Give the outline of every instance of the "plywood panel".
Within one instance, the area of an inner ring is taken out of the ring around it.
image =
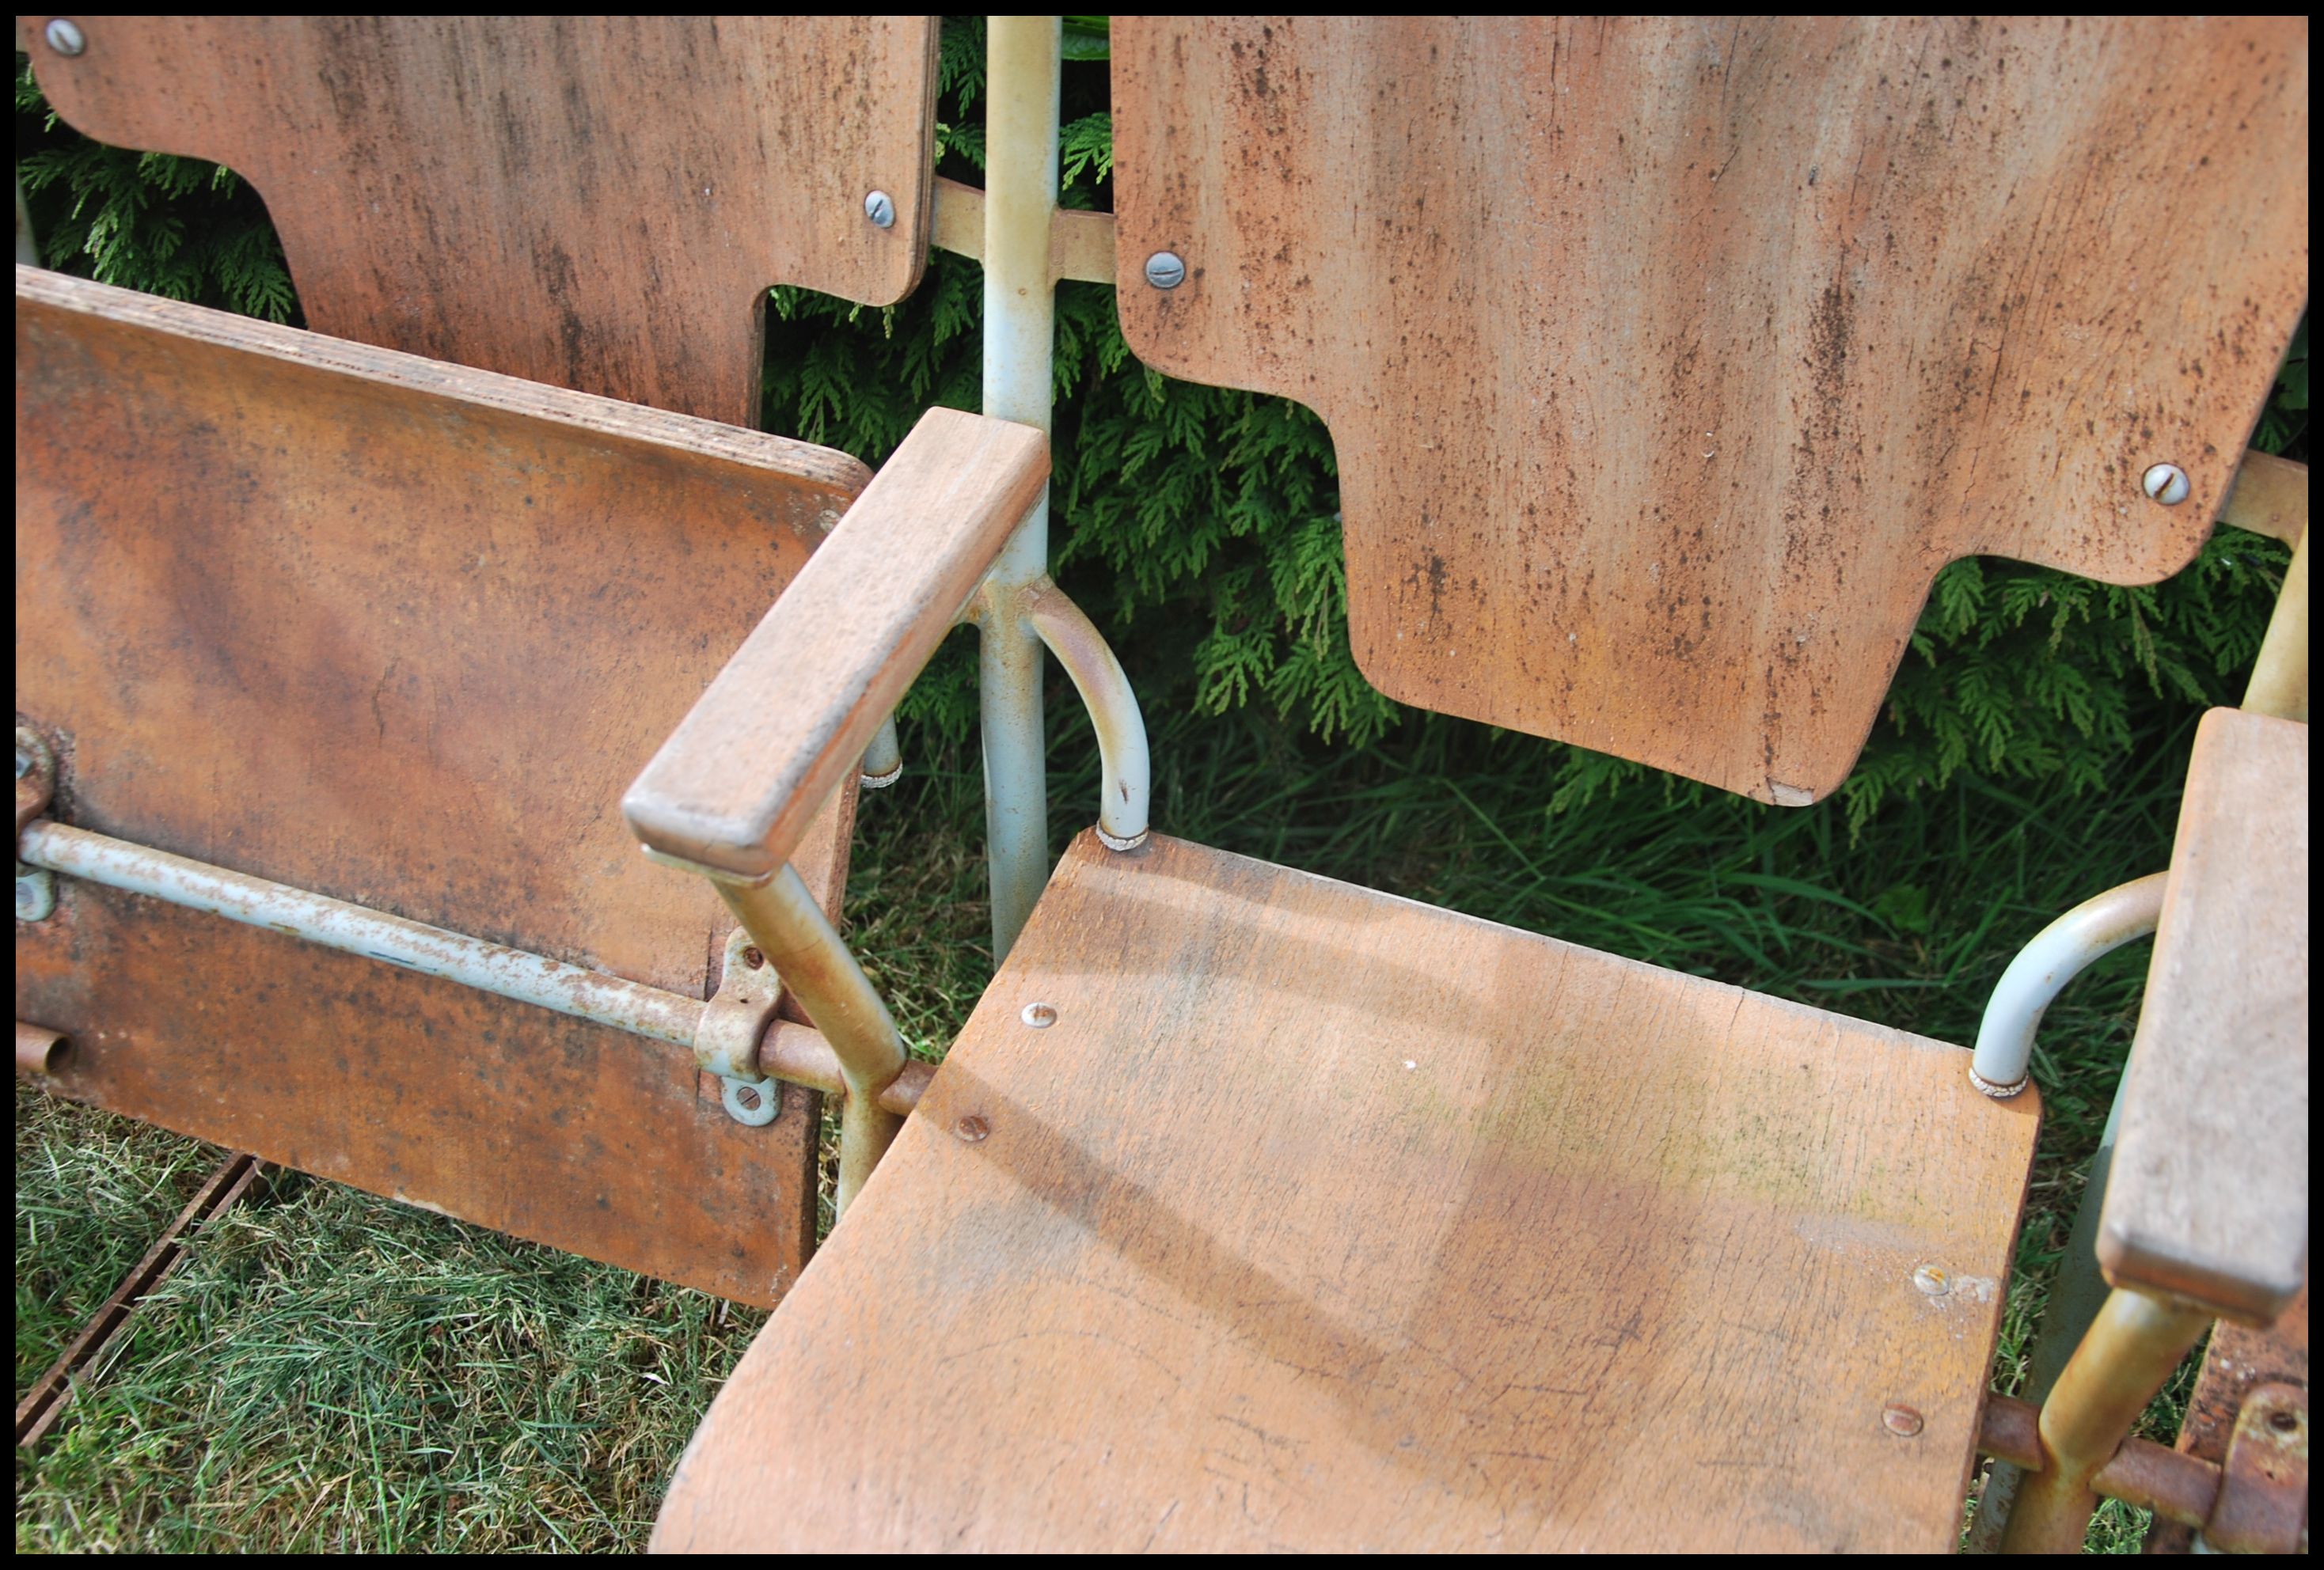
[[[2191,558],[2220,504],[2307,293],[2306,20],[1543,19],[1123,19],[1113,33],[1119,265],[1123,329],[1138,355],[1169,374],[1297,398],[1328,421],[1340,461],[1355,657],[1390,697],[1612,752],[1769,801],[1803,803],[1834,790],[1860,748],[1938,567],[1974,552],[2017,557],[2121,583],[2158,580]],[[2185,467],[2193,493],[2172,510],[2145,500],[2140,476],[2160,460]],[[1166,292],[1141,281],[1145,258],[1165,249],[1184,258],[1186,281]]]
[[[249,321],[24,268],[17,271],[16,705],[57,746],[68,822],[696,996],[706,996],[730,920],[701,881],[646,862],[619,818],[620,794],[835,521],[869,474],[853,459],[815,447]],[[696,1152],[700,1181],[739,1171],[736,1201],[811,1202],[812,1114],[741,1132],[769,1143],[736,1168],[714,1093],[696,1109],[690,1060],[529,1008],[444,1002],[442,989],[383,968],[337,961],[143,901],[69,899],[63,915],[19,931],[18,1016],[70,1032],[71,1093],[569,1248],[764,1299],[776,1272],[728,1231],[655,1220],[655,1207],[686,1203],[657,1162]],[[828,904],[844,882],[842,800],[801,858]],[[622,1227],[568,1207],[571,1228],[537,1220],[543,1197],[622,1192]],[[368,1076],[373,1096],[283,1100],[288,1088]],[[366,1165],[370,1154],[442,1142],[425,1156]],[[627,1153],[650,1130],[667,1138],[654,1162]],[[715,1232],[715,1257],[672,1259]]]
[[[2100,1226],[2098,1254],[2109,1281],[2186,1299],[2254,1326],[2273,1322],[2307,1282],[2309,1227],[2309,726],[2236,710],[2212,710],[2198,731],[2142,1015],[2126,1071],[2120,1125]]]
[[[1181,842],[1121,857],[1084,835],[1068,853],[1019,941],[879,1171],[722,1392],[682,1464],[656,1533],[661,1548],[1028,1549],[1950,1548],[1955,1538],[2038,1113],[1975,1094],[1960,1049]],[[1020,1013],[1038,1001],[1056,1017],[1038,1030]]]
[[[459,16],[400,17],[78,17],[87,49],[66,58],[40,41],[41,17],[23,20],[40,87],[68,122],[102,142],[222,161],[253,182],[280,231],[309,327],[332,335],[732,423],[757,424],[765,288],[781,282],[878,305],[908,294],[924,267],[932,188],[935,23],[930,17],[641,18]],[[883,230],[865,218],[864,197],[875,188],[893,197],[897,221]]]

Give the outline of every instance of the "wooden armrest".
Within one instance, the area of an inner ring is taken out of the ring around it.
[[[2111,1283],[2158,1292],[2246,1322],[2270,1323],[2305,1282],[2307,1260],[2308,726],[2248,712],[2217,709],[2204,718],[2198,733],[2142,1016],[2130,1059],[2098,1244],[2099,1262]]]
[[[926,414],[626,793],[622,807],[631,829],[648,849],[721,875],[755,881],[780,868],[817,807],[856,764],[875,730],[931,655],[989,565],[1040,493],[1050,467],[1046,439],[1038,429],[940,408]]]

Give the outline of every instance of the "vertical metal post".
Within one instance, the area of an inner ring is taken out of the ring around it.
[[[2025,1380],[2017,1398],[2039,1406],[2046,1401],[2068,1363],[2107,1302],[2110,1291],[2095,1254],[2100,1219],[2124,1100],[2120,1083],[2098,1148],[2090,1161],[2085,1190],[2058,1275],[2052,1287],[2035,1340],[2028,1353]],[[2025,1474],[2018,1464],[1997,1456],[1990,1463],[1976,1515],[1963,1547],[1969,1553],[1997,1553]]]
[[[2090,1482],[2113,1456],[2151,1399],[2163,1387],[2210,1322],[2210,1315],[2129,1290],[2113,1290],[2041,1409],[2039,1430],[2044,1469],[2022,1479],[2002,1541],[2004,1553],[2078,1553],[2098,1500]]]
[[[787,864],[773,877],[755,885],[713,879],[726,904],[831,1045],[846,1085],[835,1207],[842,1217],[900,1126],[900,1116],[879,1106],[879,1095],[899,1076],[908,1058],[890,1012],[795,870]]]
[[[2307,534],[2304,528],[2285,576],[2241,707],[2248,711],[2306,722],[2309,718],[2308,688],[2308,596]]]
[[[16,207],[16,232],[15,260],[19,265],[41,266],[41,257],[22,188],[21,179],[17,179],[15,190]]]
[[[983,412],[1051,431],[1055,285],[1050,271],[1050,230],[1057,196],[1061,18],[995,16],[988,18],[988,101],[983,302]],[[981,728],[987,802],[988,861],[996,963],[1006,958],[1041,891],[1048,869],[1041,643],[1017,614],[1019,590],[1047,572],[1048,505],[1046,490],[991,571],[980,628]]]

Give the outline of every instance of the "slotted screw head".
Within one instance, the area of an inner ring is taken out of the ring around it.
[[[2143,478],[2143,488],[2148,497],[2164,506],[2175,506],[2186,500],[2190,489],[2189,478],[2183,470],[2174,464],[2162,463],[2149,467]]]
[[[1889,1432],[1899,1437],[1909,1437],[1920,1435],[1924,1426],[1924,1419],[1920,1412],[1900,1403],[1886,1405],[1882,1415],[1883,1426]]]
[[[1173,252],[1163,251],[1151,255],[1145,263],[1144,274],[1150,286],[1166,290],[1176,288],[1185,280],[1185,266],[1182,259]]]
[[[67,18],[52,18],[44,28],[44,37],[51,48],[58,53],[69,57],[81,55],[86,46],[85,36],[76,23]]]
[[[896,217],[894,201],[887,192],[875,189],[869,193],[864,200],[864,214],[874,225],[883,229],[892,227]]]

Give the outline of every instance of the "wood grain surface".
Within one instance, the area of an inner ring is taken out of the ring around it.
[[[1176,840],[1120,856],[1084,834],[881,1167],[724,1390],[682,1463],[656,1532],[662,1549],[1949,1548],[1955,1538],[2038,1110],[1976,1095],[1959,1049]],[[1909,1409],[1919,1431],[1891,1432],[1888,1407]],[[1038,1001],[1056,1014],[1039,1030],[1020,1015]]]
[[[2308,1261],[2309,1048],[2309,730],[2307,724],[2225,708],[2209,712],[2199,728],[2142,1014],[2126,1074],[2119,1129],[2101,1221],[2098,1255],[2109,1281],[2187,1300],[2251,1325],[2272,1323],[2306,1283]]]
[[[1397,700],[1575,742],[1776,803],[1805,803],[1835,789],[1860,748],[1938,568],[1987,552],[2124,583],[2156,581],[2191,559],[2220,505],[2307,295],[2307,21],[1971,19],[1124,18],[1113,32],[1120,308],[1132,350],[1167,373],[1299,399],[1330,425],[1340,467],[1354,654],[1369,678]],[[2145,500],[2140,476],[2163,460],[2187,470],[2192,496],[2173,509]],[[1186,281],[1167,292],[1143,283],[1145,258],[1165,249],[1184,258]]]
[[[857,767],[876,728],[892,712],[1042,489],[1050,470],[1047,437],[1032,427],[941,407],[927,411],[805,568],[748,638],[623,797],[623,813],[641,840],[659,851],[744,877],[759,878],[780,868],[821,804]]]
[[[61,821],[702,998],[732,920],[701,881],[645,862],[618,816],[620,794],[870,477],[852,458],[802,444],[307,334],[21,267],[17,273],[17,707],[61,759]],[[56,1082],[69,1095],[548,1243],[756,1301],[769,1301],[810,1246],[814,1111],[743,1130],[698,1089],[690,1053],[62,878],[58,916],[18,927],[18,1015],[69,1033],[76,1047]],[[802,868],[828,904],[845,882],[841,799]]]
[[[881,306],[908,295],[925,267],[933,173],[936,24],[930,17],[77,17],[88,47],[67,58],[41,41],[42,17],[19,19],[40,87],[67,122],[104,142],[211,159],[235,170],[266,198],[311,328],[338,336],[740,425],[757,424],[766,287],[784,283]],[[897,220],[884,230],[866,219],[864,200],[874,188],[890,193]]]

